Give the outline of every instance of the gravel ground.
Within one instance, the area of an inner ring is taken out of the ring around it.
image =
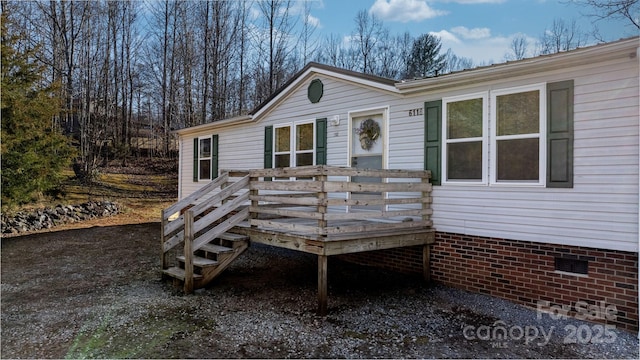
[[[254,244],[210,287],[187,297],[159,279],[159,223],[71,230],[22,236],[2,240],[1,358],[633,358],[638,359],[638,341],[635,334],[575,320],[554,320],[550,316],[498,299],[422,282],[420,278],[329,260],[329,315],[321,318],[315,314],[317,265],[315,256]]]

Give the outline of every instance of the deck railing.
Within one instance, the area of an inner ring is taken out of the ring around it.
[[[430,171],[359,169],[321,165],[291,168],[249,170],[250,226],[255,227],[268,228],[300,234],[327,235],[373,231],[423,228],[432,226],[430,218],[432,211],[430,207],[432,186],[429,182]]]
[[[362,234],[392,230],[396,233],[431,227],[431,190],[430,171],[356,169],[322,165],[305,167],[251,170],[235,170],[225,171],[216,179],[195,192],[162,211],[161,221],[162,269],[168,269],[168,252],[181,243],[184,243],[184,292],[192,292],[194,283],[193,252],[248,219],[250,227],[318,238],[345,235]]]

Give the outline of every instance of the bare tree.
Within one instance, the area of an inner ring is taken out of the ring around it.
[[[373,73],[374,63],[374,59],[373,58],[381,36],[383,33],[383,25],[381,20],[373,14],[371,14],[365,10],[360,10],[355,17],[355,23],[356,27],[353,36],[353,40],[361,58],[361,64],[362,66],[360,70],[364,73]]]
[[[575,19],[572,19],[570,23],[567,25],[563,19],[556,18],[553,22],[551,28],[546,30],[540,38],[540,44],[539,54],[551,54],[574,49],[585,44],[587,36],[581,31],[577,24]]]
[[[317,24],[312,21],[311,12],[313,2],[308,1],[303,2],[303,23],[300,36],[300,40],[302,43],[301,54],[302,64],[306,65],[314,55],[318,47],[317,42],[314,38],[314,34],[317,28]]]
[[[380,76],[392,79],[401,79],[406,72],[407,59],[410,55],[412,46],[414,40],[408,32],[397,36],[391,36],[386,28],[384,29],[377,51],[376,58],[377,60],[374,74]]]
[[[505,60],[509,61],[510,60],[519,60],[523,59],[527,56],[528,50],[529,42],[527,38],[524,34],[517,34],[512,40],[510,44],[510,53],[505,54]]]
[[[620,18],[628,20],[631,25],[637,29],[640,29],[640,23],[639,19],[640,9],[640,0],[570,0],[564,2],[573,3],[582,6],[591,8],[591,11],[587,14],[594,17],[598,20],[602,20],[610,18]]]
[[[290,13],[291,9],[291,0],[265,0],[258,2],[259,8],[264,20],[267,34],[268,46],[266,50],[268,55],[268,69],[266,72],[268,76],[268,82],[265,88],[269,92],[258,94],[262,100],[275,91],[286,79],[287,74],[282,66],[291,51],[290,41],[289,37],[292,33],[295,24]],[[260,46],[259,50],[264,50]]]
[[[464,57],[460,57],[453,53],[452,49],[448,49],[444,56],[445,62],[445,66],[442,70],[442,73],[449,73],[466,69],[471,69],[474,65],[472,59]]]

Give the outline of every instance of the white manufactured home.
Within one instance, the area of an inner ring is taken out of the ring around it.
[[[420,246],[378,248],[341,255],[349,260],[409,272],[420,272],[428,261],[431,279],[448,285],[497,296],[537,308],[541,303],[573,306],[579,302],[616,306],[616,318],[600,319],[627,329],[638,329],[639,167],[640,94],[639,37],[559,53],[458,72],[435,77],[400,82],[313,63],[309,64],[264,103],[247,115],[176,131],[179,137],[179,197],[183,200],[216,179],[223,170],[276,169],[324,165],[359,169],[430,170],[429,226],[435,233],[428,252]],[[284,178],[291,183],[294,178],[273,176],[273,184]],[[349,198],[367,197],[354,191]],[[378,196],[390,196],[383,189]]]

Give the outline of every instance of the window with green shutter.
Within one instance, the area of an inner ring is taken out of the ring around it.
[[[472,182],[488,185],[522,185],[545,186],[551,188],[573,188],[573,80],[544,84],[539,84],[492,90],[482,93],[462,95],[425,103],[425,149],[424,153],[425,169],[432,171],[432,184]]]
[[[486,183],[487,175],[487,156],[486,152],[487,134],[487,125],[488,93],[484,92],[447,98],[442,99],[443,124],[444,130],[442,136],[442,151],[447,155],[442,160],[442,168],[446,170],[442,174],[442,182],[477,183]]]
[[[269,126],[265,127],[264,152],[264,168],[292,167],[325,164],[327,163],[327,119],[323,118],[312,121],[301,121],[293,123],[278,124],[274,126]]]
[[[193,145],[193,181],[195,182],[214,179],[218,176],[218,155],[219,151],[218,146],[218,135],[207,136],[194,138]]]
[[[546,160],[543,156],[544,140],[546,136],[544,132],[546,113],[544,97],[545,84],[534,85],[503,89],[491,91],[491,134],[492,139],[489,151],[491,155],[490,163],[492,184],[529,185],[542,185],[547,181],[544,177]]]

